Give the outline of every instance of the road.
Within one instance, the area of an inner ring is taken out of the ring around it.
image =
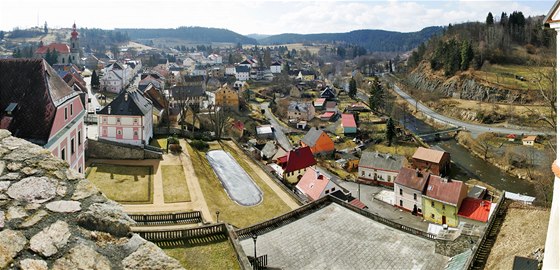
[[[271,125],[273,126],[274,130],[273,132],[278,143],[287,151],[291,150],[293,147],[290,141],[287,137],[284,132],[288,131],[290,131],[278,122],[278,121],[271,112],[269,108],[269,102],[265,102],[261,104],[261,109],[263,109],[265,113],[265,115],[268,119]]]

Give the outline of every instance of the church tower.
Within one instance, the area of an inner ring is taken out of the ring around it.
[[[81,64],[80,51],[80,45],[78,35],[79,35],[76,29],[76,25],[74,22],[73,27],[73,29],[71,34],[70,45],[70,61],[69,62],[73,63],[79,66]]]

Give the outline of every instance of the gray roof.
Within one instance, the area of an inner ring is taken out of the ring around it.
[[[200,85],[191,85],[187,86],[175,86],[171,88],[171,92],[173,97],[175,98],[192,97],[200,97],[205,95],[205,93],[204,88]]]
[[[244,72],[248,73],[250,70],[250,68],[246,66],[238,66],[234,69],[236,69],[236,73]]]
[[[363,152],[359,162],[359,167],[372,167],[380,169],[395,171],[399,171],[402,167],[405,159],[404,156],[387,154],[375,152]]]
[[[152,112],[152,104],[150,100],[144,97],[140,91],[136,89],[129,89],[122,92],[108,105],[103,108],[98,114],[103,115],[131,115],[142,116]],[[111,108],[111,113],[109,113],[109,108]]]
[[[278,150],[276,146],[273,141],[268,141],[262,149],[261,151],[262,155],[266,158],[270,158],[274,156]]]
[[[310,146],[314,146],[319,138],[323,132],[323,130],[319,129],[316,127],[312,128],[307,132],[307,134],[300,140],[303,141],[306,145]]]
[[[307,112],[308,110],[309,103],[301,103],[294,101],[293,101],[289,104],[288,109],[289,111],[298,110],[296,111]]]

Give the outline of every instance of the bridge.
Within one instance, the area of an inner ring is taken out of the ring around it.
[[[433,132],[417,134],[415,134],[419,137],[424,138],[432,136],[436,136],[436,137],[442,134],[444,134],[461,131],[467,130],[463,127],[459,126],[458,127],[454,127],[446,129],[433,131]]]

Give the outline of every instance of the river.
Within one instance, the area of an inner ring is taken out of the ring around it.
[[[524,180],[511,175],[503,171],[497,167],[471,154],[468,150],[457,143],[457,141],[451,138],[444,138],[440,141],[435,141],[434,138],[427,138],[428,144],[434,148],[446,151],[450,153],[453,164],[450,176],[454,179],[465,181],[474,178],[486,183],[498,189],[532,196],[536,196],[534,185]],[[426,133],[434,131],[432,127],[407,112],[397,109],[395,118],[409,130],[415,133]]]

